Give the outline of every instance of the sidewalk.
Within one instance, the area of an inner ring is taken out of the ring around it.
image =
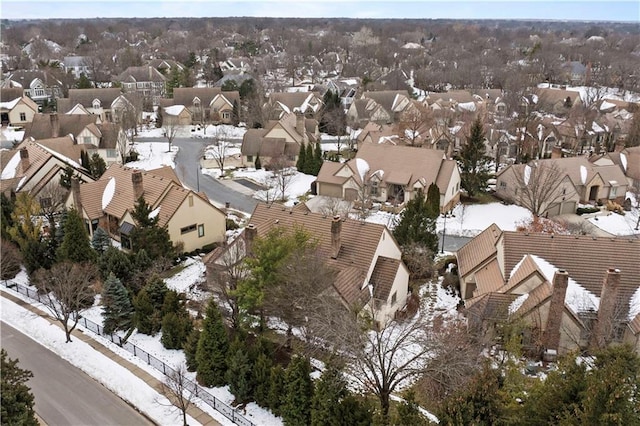
[[[136,376],[141,379],[151,387],[162,394],[162,383],[157,379],[144,370],[114,353],[80,330],[76,328],[71,334],[76,338],[88,344],[94,349],[122,366],[130,371]],[[35,314],[49,321],[50,323],[62,328],[59,322],[52,319],[49,314],[35,307],[21,299],[11,294],[7,291],[1,291],[0,295]],[[221,425],[208,414],[192,404],[187,411],[188,414],[203,425],[208,426]],[[46,423],[40,422],[44,425]]]

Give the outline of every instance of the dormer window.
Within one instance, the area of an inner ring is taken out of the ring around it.
[[[100,100],[96,99],[95,98],[92,102],[92,105],[93,109],[100,109],[101,105],[101,104]]]
[[[193,104],[195,106],[193,107],[200,108],[201,104],[201,100],[197,97],[196,96],[193,100]]]

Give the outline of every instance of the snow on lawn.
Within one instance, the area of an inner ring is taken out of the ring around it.
[[[170,166],[175,169],[175,164],[174,160],[179,148],[175,146],[171,146],[171,152],[168,152],[168,142],[135,142],[133,148],[139,155],[139,160],[134,162],[130,162],[125,165],[128,167],[145,170],[150,170],[166,166]]]
[[[185,267],[180,272],[165,280],[168,288],[176,291],[179,293],[188,293],[190,296],[196,285],[204,281],[204,276],[206,268],[200,258],[193,258],[191,257],[186,259],[183,265]]]
[[[23,140],[25,131],[23,130],[17,130],[21,128],[9,126],[2,126],[2,129],[0,133],[0,141],[8,141],[17,143]]]
[[[635,228],[638,221],[639,209],[633,209],[633,210],[625,213],[625,215],[621,215],[610,211],[607,215],[602,215],[587,219],[589,222],[601,229],[611,234],[620,236],[635,235],[640,235],[640,230]]]
[[[65,343],[64,330],[3,297],[0,297],[0,305],[2,312],[2,320],[6,323],[15,328],[77,367],[147,415],[160,425],[173,425],[179,421],[179,410],[170,407],[170,402],[130,371],[96,350],[88,344],[76,338],[70,343]],[[188,423],[194,425],[201,423],[188,416]]]
[[[250,168],[245,169],[240,169],[233,172],[233,178],[246,178],[259,183],[269,188],[268,190],[257,191],[254,195],[255,198],[263,200],[270,199],[281,199],[281,195],[280,190],[277,186],[276,179],[272,172],[263,169],[257,170]],[[291,172],[290,179],[286,187],[285,194],[286,202],[284,204],[291,207],[298,198],[308,193],[312,182],[316,180],[316,176],[300,173],[291,168],[290,171]]]

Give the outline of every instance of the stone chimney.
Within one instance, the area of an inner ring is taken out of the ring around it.
[[[246,255],[248,256],[252,254],[252,247],[255,240],[257,236],[257,227],[251,223],[247,225],[244,231],[244,238]]]
[[[616,310],[620,308],[618,298],[618,292],[620,284],[620,270],[611,268],[607,270],[603,283],[601,292],[597,318],[592,330],[591,337],[590,346],[594,348],[603,348],[611,342],[614,337],[615,326],[618,319]]]
[[[626,146],[626,138],[620,137],[616,142],[614,146],[614,152],[620,152],[624,150]]]
[[[298,111],[296,113],[295,111],[296,117],[296,131],[302,136],[304,136],[306,132],[305,131],[305,117],[303,113]]]
[[[52,113],[48,116],[50,117],[51,132],[51,136],[52,138],[56,138],[60,136],[60,129],[59,118],[57,113]]]
[[[136,201],[144,194],[143,181],[142,173],[137,170],[132,172],[132,179],[134,196],[134,200]]]
[[[341,231],[342,225],[341,216],[337,215],[333,217],[331,224],[331,258],[337,259],[340,250],[341,244]]]
[[[552,149],[551,155],[551,159],[555,159],[562,158],[562,150],[560,146],[554,146]]]
[[[564,270],[557,270],[554,275],[553,280],[552,292],[547,320],[543,336],[543,344],[546,350],[553,350],[558,351],[560,343],[560,334],[566,294],[568,283],[568,273]]]
[[[26,148],[23,148],[19,150],[20,153],[19,173],[24,174],[30,165],[29,154],[28,150]]]
[[[71,190],[73,198],[74,205],[77,212],[79,212],[82,216],[82,205],[80,189],[80,181],[78,178],[74,177],[71,180]]]

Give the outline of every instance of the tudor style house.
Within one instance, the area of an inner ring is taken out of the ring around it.
[[[279,120],[284,116],[291,113],[302,113],[305,117],[319,119],[318,115],[324,104],[322,98],[318,92],[276,92],[270,94],[263,108],[266,117],[271,120]]]
[[[400,116],[415,107],[409,94],[406,90],[401,90],[397,91],[383,91],[365,92],[360,99],[353,102],[347,111],[347,121],[353,127],[362,127],[368,122],[372,121],[379,124],[389,124],[399,120]]]
[[[83,184],[73,181],[71,192],[66,202],[66,208],[74,208],[80,212],[87,225],[90,235],[99,227],[105,229],[111,237],[121,242],[123,249],[131,249],[129,237],[130,233],[136,225],[131,214],[139,197],[143,196],[158,219],[159,226],[166,227],[174,245],[181,243],[185,252],[190,252],[210,244],[222,242],[225,236],[226,224],[226,214],[214,206],[202,195],[184,188],[173,170],[168,166],[148,171],[135,170],[115,163],[96,182]]]
[[[147,66],[129,67],[114,80],[122,85],[122,90],[126,93],[139,93],[144,99],[148,99],[156,106],[159,102],[160,98],[164,97],[166,92],[166,84],[167,78],[157,69],[152,66],[148,65]]]
[[[30,98],[38,105],[40,109],[63,95],[63,86],[62,82],[49,72],[37,70],[33,71],[21,70],[16,70],[3,79],[2,88],[21,88],[24,95]]]
[[[339,298],[346,307],[355,311],[364,310],[373,313],[373,318],[380,327],[395,316],[397,312],[405,307],[408,294],[408,270],[401,258],[401,250],[389,230],[383,225],[337,217],[332,218],[322,214],[310,212],[303,203],[291,209],[275,205],[258,204],[241,235],[228,246],[214,251],[204,260],[209,271],[222,266],[225,252],[239,248],[244,258],[249,251],[254,239],[263,237],[271,230],[278,227],[290,229],[296,226],[304,228],[318,243],[318,251],[327,266],[335,270],[337,275],[333,287]]]
[[[297,160],[301,147],[319,142],[320,134],[318,128],[318,122],[314,119],[305,118],[302,113],[287,113],[278,121],[270,121],[264,129],[248,129],[244,136],[241,148],[242,164],[249,167],[255,166],[255,161],[259,156],[262,166],[267,165],[275,159],[282,159],[294,165]]]
[[[440,208],[443,213],[453,208],[460,198],[460,174],[457,164],[454,160],[446,159],[440,151],[414,147],[373,144],[363,144],[359,149],[355,158],[345,163],[327,162],[323,164],[316,181],[318,195],[341,198],[351,201],[363,199],[361,192],[365,191],[365,198],[380,202],[386,202],[396,206],[401,206],[411,199],[417,190],[421,189],[426,193],[430,184],[435,182],[440,191]]]
[[[3,90],[0,93],[0,122],[2,126],[10,125],[23,127],[33,120],[34,115],[38,113],[38,105],[28,97],[21,94],[14,98],[10,99],[4,96],[9,94]]]
[[[471,330],[490,340],[494,335],[496,324],[509,318],[522,318],[529,327],[524,336],[524,345],[539,354],[563,354],[578,348],[598,347],[617,342],[629,342],[640,353],[640,256],[640,240],[627,238],[596,238],[589,236],[559,235],[502,231],[494,223],[457,252],[460,288]]]
[[[240,97],[238,91],[222,91],[220,87],[200,87],[196,88],[174,88],[173,99],[171,105],[183,105],[190,111],[193,123],[202,124],[208,123],[221,124],[233,124],[234,120],[234,105],[240,105]],[[168,101],[165,105],[169,105]]]
[[[538,197],[546,197],[548,200],[538,200],[545,204],[543,211],[550,216],[575,212],[578,203],[591,203],[611,201],[621,204],[624,202],[627,186],[627,180],[623,171],[618,165],[599,165],[589,162],[586,157],[565,158],[540,160],[533,161],[526,165],[522,164],[512,165],[504,169],[497,175],[496,184],[496,195],[501,198],[512,202],[516,204],[526,206],[528,194],[534,193]],[[557,178],[547,177],[557,175]]]
[[[57,109],[59,113],[67,114],[94,115],[98,116],[101,122],[121,122],[125,112],[132,112],[139,122],[142,116],[141,106],[141,102],[133,102],[135,94],[124,95],[119,88],[102,88],[100,89],[69,89],[69,93],[68,98],[60,98],[57,102]],[[135,108],[134,103],[139,103],[140,108]]]

